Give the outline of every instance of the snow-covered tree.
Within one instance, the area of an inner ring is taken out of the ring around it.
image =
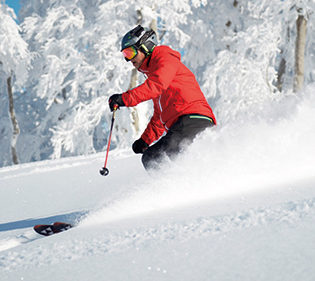
[[[26,80],[28,72],[28,65],[30,58],[27,48],[27,43],[20,37],[20,29],[15,21],[16,17],[14,11],[5,5],[4,1],[1,1],[0,6],[0,92],[1,97],[0,114],[1,121],[0,130],[1,149],[3,152],[0,161],[3,164],[18,164],[18,152],[16,146],[20,130],[15,112],[13,95],[15,90],[18,91]],[[9,155],[11,152],[11,158]]]
[[[267,118],[268,114],[263,106],[265,102],[272,100],[276,101],[292,93],[294,73],[294,58],[296,31],[295,23],[298,16],[296,1],[271,1],[247,1],[237,1],[237,6],[239,23],[235,26],[236,32],[231,36],[225,37],[223,41],[228,42],[228,48],[219,50],[213,63],[207,65],[203,78],[203,87],[214,105],[219,121],[221,125],[236,120],[240,120],[242,115]],[[280,94],[277,83],[281,58],[285,63],[285,70],[282,74],[283,83],[282,88],[284,94]],[[314,15],[309,22],[310,32],[307,39],[308,49],[315,44],[314,37]],[[305,72],[307,82],[314,81],[314,71],[308,67]],[[305,11],[313,11],[314,1],[303,1]],[[312,54],[306,54],[310,62],[314,60]],[[213,14],[219,9],[213,9]],[[214,32],[214,27],[209,30]]]
[[[29,44],[29,53],[23,57],[32,58],[31,69],[22,73],[29,76],[23,86],[23,92],[15,102],[17,116],[21,119],[21,133],[17,145],[21,162],[32,161],[91,153],[103,150],[106,145],[111,114],[108,108],[107,101],[110,95],[122,92],[143,82],[145,77],[138,74],[131,85],[132,65],[125,62],[120,52],[120,42],[123,35],[137,24],[141,14],[141,25],[148,26],[154,23],[161,44],[169,45],[181,53],[183,62],[193,71],[218,119],[219,125],[223,126],[233,120],[240,120],[241,115],[249,115],[253,117],[266,116],[263,104],[271,100],[277,101],[292,93],[295,68],[295,58],[296,20],[301,10],[307,21],[307,35],[305,43],[305,60],[304,79],[306,84],[315,81],[315,61],[314,50],[315,44],[314,1],[310,0],[299,1],[235,0],[216,1],[202,0],[151,0],[124,0],[21,0],[20,20],[24,40]],[[152,113],[150,102],[137,105],[136,111],[128,108],[121,109],[116,116],[115,129],[111,147],[129,147],[133,140],[138,137],[145,127]],[[16,80],[24,75],[17,75],[16,62],[6,60],[15,74],[13,78],[15,88],[18,84]],[[11,164],[7,155],[0,159],[2,164]],[[139,117],[139,124],[135,127],[135,111]],[[1,44],[1,50],[9,50],[8,46]],[[1,134],[1,139],[8,138],[9,134]],[[2,82],[1,87],[6,87],[6,83]],[[6,120],[6,133],[9,127]],[[17,27],[13,20],[11,25]]]
[[[44,1],[45,13],[42,8],[40,13],[28,16],[30,8],[22,10],[24,37],[29,43],[33,51],[38,53],[33,63],[30,82],[27,88],[35,100],[39,99],[44,107],[38,110],[36,133],[38,137],[43,136],[37,146],[40,152],[43,145],[48,145],[45,157],[51,157],[56,158],[69,155],[75,155],[93,152],[93,131],[103,115],[105,101],[101,94],[102,83],[96,73],[94,65],[95,59],[90,52],[90,21],[89,17],[93,18],[93,12],[86,1]],[[35,158],[43,158],[39,153]]]

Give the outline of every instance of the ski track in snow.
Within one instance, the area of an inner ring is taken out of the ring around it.
[[[96,255],[103,255],[110,252],[118,252],[127,248],[135,248],[139,247],[150,240],[161,241],[167,241],[176,239],[176,241],[186,241],[191,239],[227,233],[248,228],[269,225],[274,225],[285,224],[294,225],[308,216],[315,214],[315,198],[293,202],[292,201],[270,208],[256,208],[230,214],[215,216],[208,216],[200,217],[187,221],[182,220],[175,223],[168,223],[155,225],[148,227],[142,226],[121,230],[117,230],[110,229],[111,225],[94,225],[92,239],[90,238],[88,230],[84,225],[51,237],[42,237],[28,230],[24,233],[15,237],[0,241],[1,246],[4,251],[0,253],[0,270],[12,271],[18,268],[26,268],[31,264],[36,266],[49,265]],[[9,248],[21,246],[25,244],[29,245],[24,245],[24,249],[14,250],[5,250],[5,247]],[[39,238],[47,239],[44,244],[42,243],[35,244]],[[58,235],[64,235],[63,240],[55,239]]]
[[[12,238],[8,238],[0,240],[0,252],[16,247],[20,245],[32,242],[40,238],[33,230],[29,230],[22,234],[16,236]]]

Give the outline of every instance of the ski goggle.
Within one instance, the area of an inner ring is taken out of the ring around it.
[[[122,52],[127,62],[128,61],[129,61],[133,59],[138,53],[137,49],[133,46],[130,46],[130,47],[123,49]]]

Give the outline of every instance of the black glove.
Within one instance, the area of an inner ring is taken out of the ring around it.
[[[141,138],[137,140],[133,143],[132,147],[133,151],[137,154],[141,153],[141,154],[150,146]]]
[[[110,97],[108,103],[109,101],[109,106],[111,111],[113,111],[116,106],[117,108],[117,109],[122,106],[126,106],[125,105],[122,98],[122,94],[115,94]]]

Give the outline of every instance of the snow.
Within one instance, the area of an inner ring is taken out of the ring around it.
[[[314,84],[308,86],[293,103],[290,99],[269,106],[268,119],[241,119],[224,126],[211,129],[203,134],[173,163],[167,163],[157,172],[148,173],[143,169],[139,156],[132,154],[130,150],[111,150],[108,165],[110,173],[107,177],[99,176],[99,170],[104,162],[105,153],[24,164],[0,169],[0,281],[11,280],[173,280],[315,280],[315,240],[314,234],[315,204],[315,129],[313,120],[314,112]],[[31,229],[37,223],[51,223],[55,221],[67,221],[78,224],[74,229],[49,237],[40,236]]]

